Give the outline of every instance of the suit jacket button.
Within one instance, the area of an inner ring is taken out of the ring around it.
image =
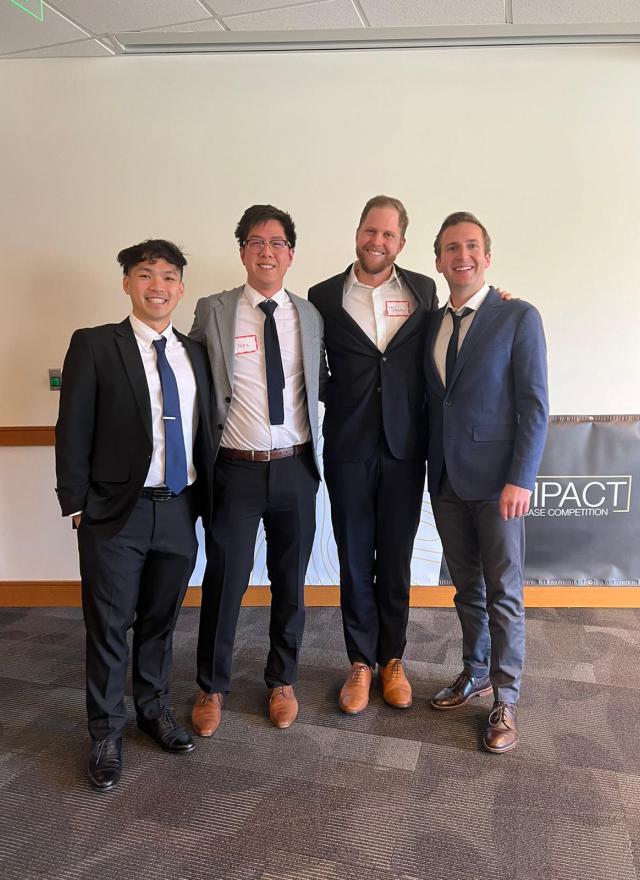
[[[389,359],[385,356],[384,356],[381,358],[383,362],[385,362]]]
[[[381,392],[381,390],[382,390],[380,386],[378,386],[376,390],[377,392]]]
[[[452,406],[452,402],[448,400],[444,402],[444,406]]]
[[[217,426],[219,430],[223,430],[223,426],[224,427],[222,424],[218,424],[218,426]]]
[[[228,403],[232,402],[231,401],[231,397],[226,397],[225,400]]]

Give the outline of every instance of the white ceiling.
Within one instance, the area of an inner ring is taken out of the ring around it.
[[[640,0],[477,0],[316,0],[50,0],[0,0],[0,58],[30,58],[84,56],[119,56],[122,50],[112,34],[135,31],[163,33],[193,31],[279,31],[385,28],[392,27],[546,25],[610,25],[640,23]]]

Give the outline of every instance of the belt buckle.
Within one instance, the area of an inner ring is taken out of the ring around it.
[[[170,500],[173,496],[172,490],[167,487],[154,487],[153,492],[153,500],[159,502],[164,502]]]

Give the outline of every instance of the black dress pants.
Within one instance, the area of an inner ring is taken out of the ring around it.
[[[393,658],[401,658],[405,649],[410,595],[411,561],[415,536],[419,525],[425,475],[424,460],[399,460],[394,458],[383,441],[376,454],[365,461],[333,461],[325,459],[324,472],[331,503],[331,513],[340,566],[341,605],[345,642],[350,662],[363,662],[375,669],[376,664],[385,665]]]
[[[126,722],[127,713],[124,699],[128,659],[127,631],[133,626],[132,665],[133,695],[137,716],[146,719],[157,718],[169,704],[169,697],[173,630],[197,556],[197,542],[194,529],[195,517],[192,489],[187,489],[179,496],[168,501],[158,502],[140,498],[121,532],[110,538],[103,538],[85,519],[81,521],[78,532],[83,611],[86,628],[86,695],[89,731],[93,739],[98,740],[120,734]]]
[[[297,677],[298,656],[304,629],[304,583],[315,532],[315,501],[319,482],[311,450],[299,455],[267,462],[218,459],[215,466],[212,525],[207,536],[207,564],[203,581],[197,657],[197,683],[206,693],[227,693],[230,689],[233,648],[240,606],[253,567],[256,536],[261,519],[265,528],[267,569],[271,587],[270,647],[265,670],[265,680],[268,687],[294,683]]]

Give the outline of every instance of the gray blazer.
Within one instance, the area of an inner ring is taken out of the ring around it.
[[[215,457],[217,454],[229,411],[233,391],[235,334],[237,307],[245,286],[241,286],[199,299],[196,305],[193,325],[190,331],[190,337],[206,345],[211,366],[214,389],[214,404],[212,416],[212,428]],[[323,331],[322,318],[314,306],[306,300],[286,291],[298,312],[308,415],[313,444],[315,464],[320,474],[317,452],[318,434],[318,406],[321,364],[324,366]]]

